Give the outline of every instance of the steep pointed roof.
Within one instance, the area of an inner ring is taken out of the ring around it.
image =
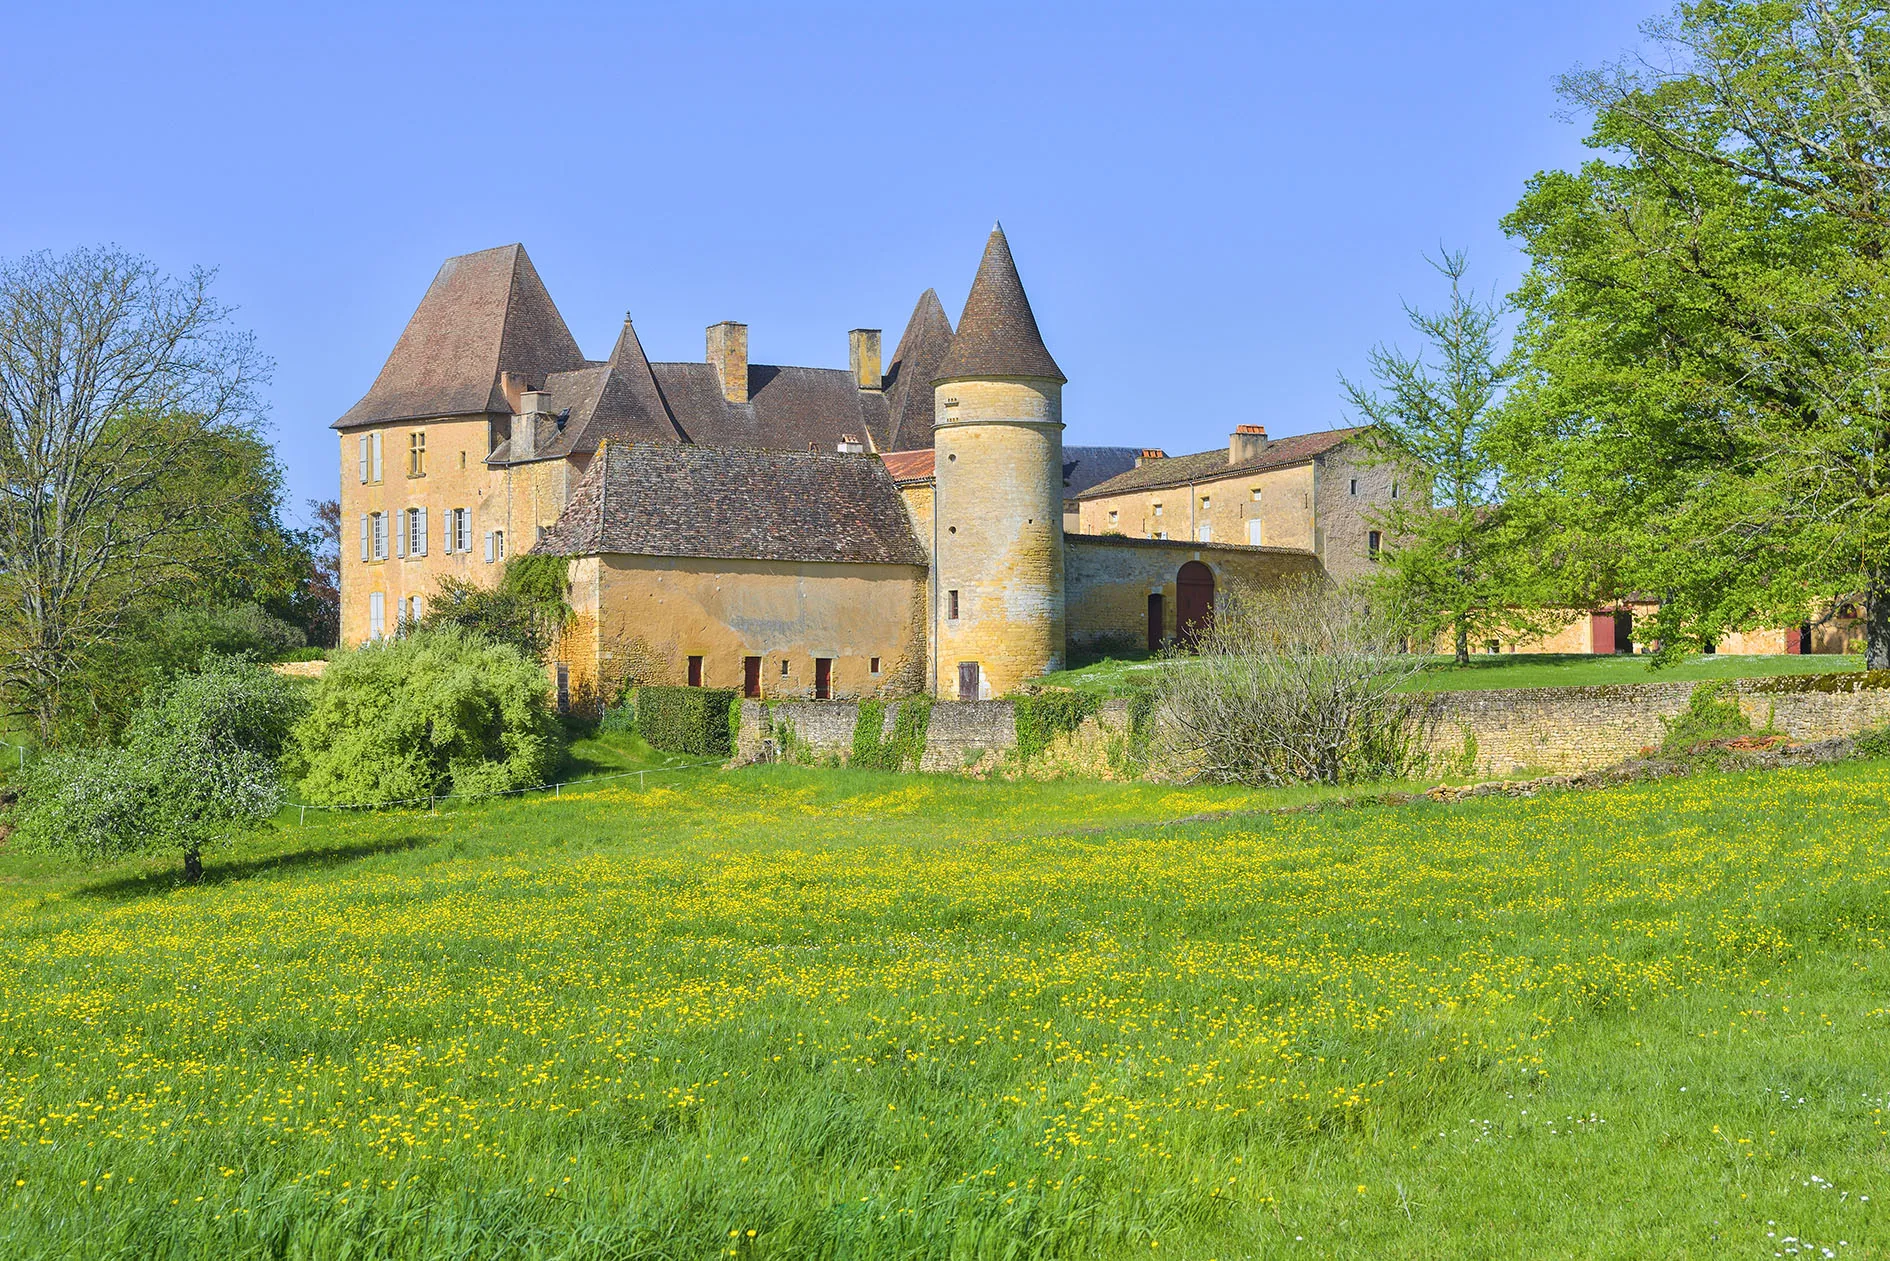
[[[644,442],[678,443],[682,439],[664,403],[651,368],[628,315],[607,364],[607,377],[596,407],[566,449],[573,452],[591,450],[605,437]]]
[[[387,420],[511,411],[499,384],[500,371],[519,373],[536,386],[552,374],[585,368],[587,363],[522,246],[515,244],[450,258],[441,267],[367,394],[331,427],[340,429]]]
[[[1044,344],[1001,226],[994,226],[949,350],[936,371],[935,381],[985,376],[1036,377],[1067,381]]]
[[[951,344],[953,333],[950,321],[934,289],[928,288],[919,298],[899,342],[883,383],[889,414],[888,450],[915,449],[931,446],[935,409],[933,382]]]

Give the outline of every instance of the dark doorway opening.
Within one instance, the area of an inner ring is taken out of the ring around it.
[[[1613,615],[1614,629],[1614,651],[1618,654],[1633,654],[1633,614],[1631,610],[1617,610]]]
[[[1177,581],[1178,595],[1177,622],[1178,638],[1184,646],[1193,647],[1211,624],[1215,591],[1215,581],[1211,568],[1198,561],[1189,561],[1180,568]]]
[[[824,658],[815,658],[814,700],[827,700],[831,698],[831,687],[832,659]]]
[[[1158,592],[1149,594],[1147,598],[1147,647],[1150,652],[1160,651],[1165,631],[1164,610],[1164,596]]]
[[[699,687],[703,685],[703,657],[699,655],[690,655],[687,659],[687,685],[693,687]]]
[[[965,701],[979,699],[980,685],[980,665],[976,662],[961,662],[958,666],[958,700]]]
[[[759,698],[761,694],[761,676],[762,658],[758,656],[748,656],[744,658],[743,677],[743,695],[747,698]]]

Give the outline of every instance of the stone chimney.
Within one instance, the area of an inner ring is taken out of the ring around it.
[[[854,329],[849,332],[849,357],[850,367],[858,389],[877,391],[882,388],[881,329]]]
[[[1164,449],[1142,449],[1136,458],[1135,467],[1141,467],[1147,462],[1167,458]]]
[[[1230,436],[1229,449],[1229,465],[1240,465],[1260,458],[1268,444],[1265,428],[1259,425],[1242,424],[1237,426]]]
[[[510,456],[514,459],[531,459],[536,457],[539,422],[551,420],[551,394],[545,391],[526,390],[521,393],[517,416],[512,427],[512,441]]]
[[[836,445],[836,450],[843,454],[864,454],[865,446],[860,437],[852,433],[842,433],[839,441]]]
[[[707,361],[717,369],[725,399],[734,403],[749,402],[748,383],[748,345],[746,324],[725,321],[708,327],[706,331]]]
[[[499,377],[499,383],[501,391],[508,405],[515,414],[521,410],[521,396],[527,387],[526,378],[521,374],[501,370]]]

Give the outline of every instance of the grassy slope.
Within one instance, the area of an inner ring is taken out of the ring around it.
[[[1416,682],[1414,690],[1441,691],[1697,681],[1860,670],[1861,658],[1854,655],[1696,656],[1659,670],[1650,669],[1647,657],[1558,654],[1505,654],[1474,657],[1470,666],[1457,668],[1448,657],[1437,657]],[[1168,665],[1164,661],[1142,657],[1106,659],[1044,677],[1043,683],[1118,696]]]
[[[1890,763],[1685,781],[1595,794],[1160,824],[1266,802],[1258,794],[1139,785],[1013,784],[770,768],[469,807],[442,815],[341,816],[215,858],[206,887],[172,888],[168,862],[71,873],[0,855],[0,1234],[8,1258],[290,1255],[807,1256],[1263,1256],[1770,1255],[1787,1234],[1850,1256],[1885,1255],[1885,920],[1890,917]]]

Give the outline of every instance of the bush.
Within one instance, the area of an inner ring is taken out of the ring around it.
[[[1100,710],[1103,698],[1099,694],[1058,690],[1016,697],[1013,702],[1017,756],[1025,763],[1042,753],[1057,735],[1072,733],[1088,718]]]
[[[1854,747],[1855,756],[1866,758],[1880,758],[1890,756],[1890,725],[1864,731],[1855,738]]]
[[[733,752],[731,709],[741,701],[737,690],[648,685],[635,689],[634,698],[636,729],[652,747],[663,751],[705,757],[727,757]]]
[[[337,655],[314,687],[309,713],[295,732],[295,768],[302,776],[302,793],[313,803],[377,805],[449,795],[482,795],[544,785],[563,754],[564,741],[543,667],[516,648],[458,628],[423,630]]]
[[[1401,652],[1397,612],[1373,603],[1362,589],[1335,587],[1319,579],[1300,579],[1263,592],[1229,591],[1196,647],[1197,657],[1160,673],[1152,749],[1181,778],[1227,783],[1339,782],[1398,777],[1412,773],[1420,759],[1425,715],[1423,699],[1397,692],[1400,684],[1423,667],[1424,657]]]
[[[1689,695],[1687,708],[1670,719],[1661,719],[1666,735],[1660,748],[1664,754],[1684,753],[1706,743],[1753,734],[1753,726],[1740,709],[1736,687],[1731,681],[1716,681],[1697,685]]]
[[[918,769],[925,750],[925,738],[933,703],[929,696],[907,697],[899,703],[890,737],[884,737],[885,701],[865,700],[860,703],[855,730],[851,765],[862,768],[894,771]]]
[[[565,558],[524,554],[507,559],[496,589],[450,577],[440,579],[437,591],[421,622],[420,630],[430,631],[455,629],[511,646],[530,659],[543,661],[572,614],[565,597],[569,564]]]
[[[293,686],[275,673],[233,657],[211,657],[197,670],[148,695],[133,717],[123,745],[54,755],[35,767],[24,784],[21,838],[26,846],[103,858],[170,846],[184,851],[186,878],[201,878],[201,851],[266,822],[280,806],[283,795],[276,764],[301,706]]]

